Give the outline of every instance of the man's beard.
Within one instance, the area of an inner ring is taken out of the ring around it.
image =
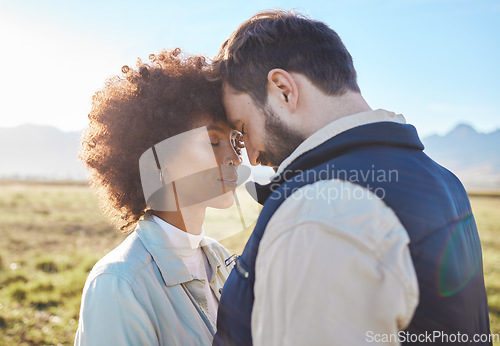
[[[278,166],[288,157],[292,154],[292,153],[305,139],[302,135],[284,125],[273,111],[269,105],[262,110],[266,117],[265,124],[265,140],[264,144],[265,148],[265,152],[260,155],[259,160],[261,164],[266,165],[270,164],[276,172]]]

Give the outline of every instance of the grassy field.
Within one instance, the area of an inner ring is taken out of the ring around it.
[[[11,184],[0,184],[0,344],[11,345],[72,344],[77,325],[81,293],[87,274],[97,260],[123,240],[125,236],[118,233],[107,223],[97,206],[96,198],[85,185]],[[471,199],[483,246],[485,277],[489,301],[492,333],[500,333],[500,225],[500,197],[492,195],[473,195]],[[221,241],[232,253],[240,253],[251,230],[247,230]],[[209,220],[213,228],[226,227],[216,215]]]

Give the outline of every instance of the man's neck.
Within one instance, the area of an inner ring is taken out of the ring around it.
[[[302,125],[302,134],[307,138],[330,123],[336,120],[359,113],[372,110],[360,93],[348,91],[343,96],[330,96],[320,93],[316,93],[305,110],[309,115],[314,114],[314,116],[304,117],[304,121]]]

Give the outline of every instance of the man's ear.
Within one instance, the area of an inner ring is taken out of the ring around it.
[[[277,68],[269,71],[268,76],[268,94],[277,96],[280,101],[287,107],[291,113],[295,112],[297,108],[299,93],[298,87],[293,77],[287,71],[282,69]]]

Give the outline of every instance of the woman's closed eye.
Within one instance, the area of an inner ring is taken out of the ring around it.
[[[213,133],[214,134],[209,135],[210,143],[213,147],[216,147],[220,145],[219,135],[218,137],[217,134]]]

